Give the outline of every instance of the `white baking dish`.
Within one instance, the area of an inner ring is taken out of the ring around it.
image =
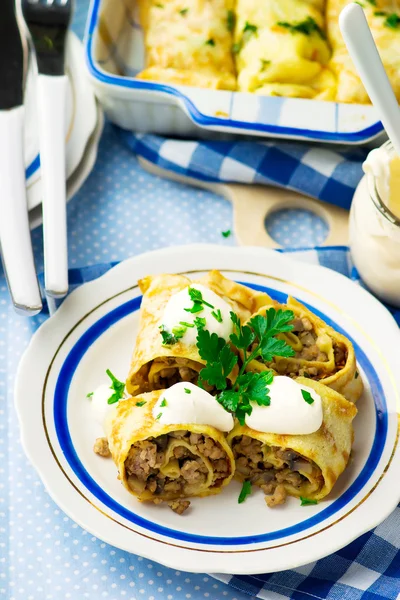
[[[129,0],[92,0],[85,39],[86,59],[89,71],[96,93],[110,120],[124,128],[141,132],[151,132],[168,135],[211,137],[217,132],[223,133],[320,141],[331,143],[363,144],[373,141],[374,145],[382,141],[383,128],[372,106],[275,97],[265,97],[247,93],[209,90],[176,85],[165,85],[136,79],[135,75],[142,69],[144,62],[143,35],[136,17],[134,0],[129,1],[132,8],[128,8]]]

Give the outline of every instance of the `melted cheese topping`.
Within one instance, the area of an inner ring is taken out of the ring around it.
[[[335,81],[333,75],[324,67],[330,59],[330,52],[327,42],[318,31],[302,32],[290,28],[311,19],[323,31],[324,23],[320,2],[307,2],[296,0],[238,0],[236,9],[237,17],[235,35],[236,53],[236,61],[238,73],[238,86],[240,90],[272,95],[299,96],[313,98],[324,93],[327,100],[335,93],[325,91],[335,89]]]
[[[146,57],[146,69],[138,76],[140,78],[174,82],[182,84],[221,89],[235,89],[236,85],[234,63],[231,51],[232,43],[232,33],[229,26],[229,11],[233,12],[234,4],[233,0],[164,0],[157,2],[150,0],[139,0],[140,19],[145,35]]]

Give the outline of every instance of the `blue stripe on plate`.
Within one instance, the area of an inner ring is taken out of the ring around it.
[[[363,488],[372,476],[381,457],[386,443],[388,424],[386,401],[381,383],[374,368],[360,347],[353,341],[359,363],[365,372],[369,382],[375,403],[376,411],[376,427],[373,445],[371,451],[362,471],[350,487],[335,501],[317,514],[293,526],[277,531],[256,535],[237,537],[225,537],[197,535],[168,528],[147,520],[121,505],[104,491],[86,470],[75,450],[68,427],[67,408],[69,390],[73,376],[82,358],[93,343],[114,324],[140,308],[141,297],[137,297],[110,311],[85,331],[68,354],[60,370],[56,385],[54,397],[54,415],[55,427],[59,443],[67,461],[77,477],[90,493],[106,506],[125,519],[149,531],[174,539],[200,544],[233,546],[255,544],[279,539],[302,532],[321,523],[346,506]],[[287,301],[287,295],[267,287],[246,283],[249,287],[266,292],[281,303]],[[311,310],[339,332],[346,333],[343,329],[321,312],[308,305]]]

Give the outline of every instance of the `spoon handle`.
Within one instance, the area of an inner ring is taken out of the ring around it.
[[[397,100],[387,76],[363,10],[360,5],[354,3],[345,7],[340,15],[339,24],[345,43],[364,86],[398,155],[400,155],[400,111]]]

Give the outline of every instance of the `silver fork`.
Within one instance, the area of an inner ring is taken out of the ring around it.
[[[66,212],[66,155],[65,151],[66,119],[66,102],[68,79],[65,73],[65,54],[68,28],[72,17],[73,7],[73,0],[21,0],[22,13],[31,37],[35,52],[38,69],[37,92],[37,102],[39,125],[39,138],[41,169],[45,278],[45,289],[48,296],[61,297],[66,295],[68,291],[67,217]]]

